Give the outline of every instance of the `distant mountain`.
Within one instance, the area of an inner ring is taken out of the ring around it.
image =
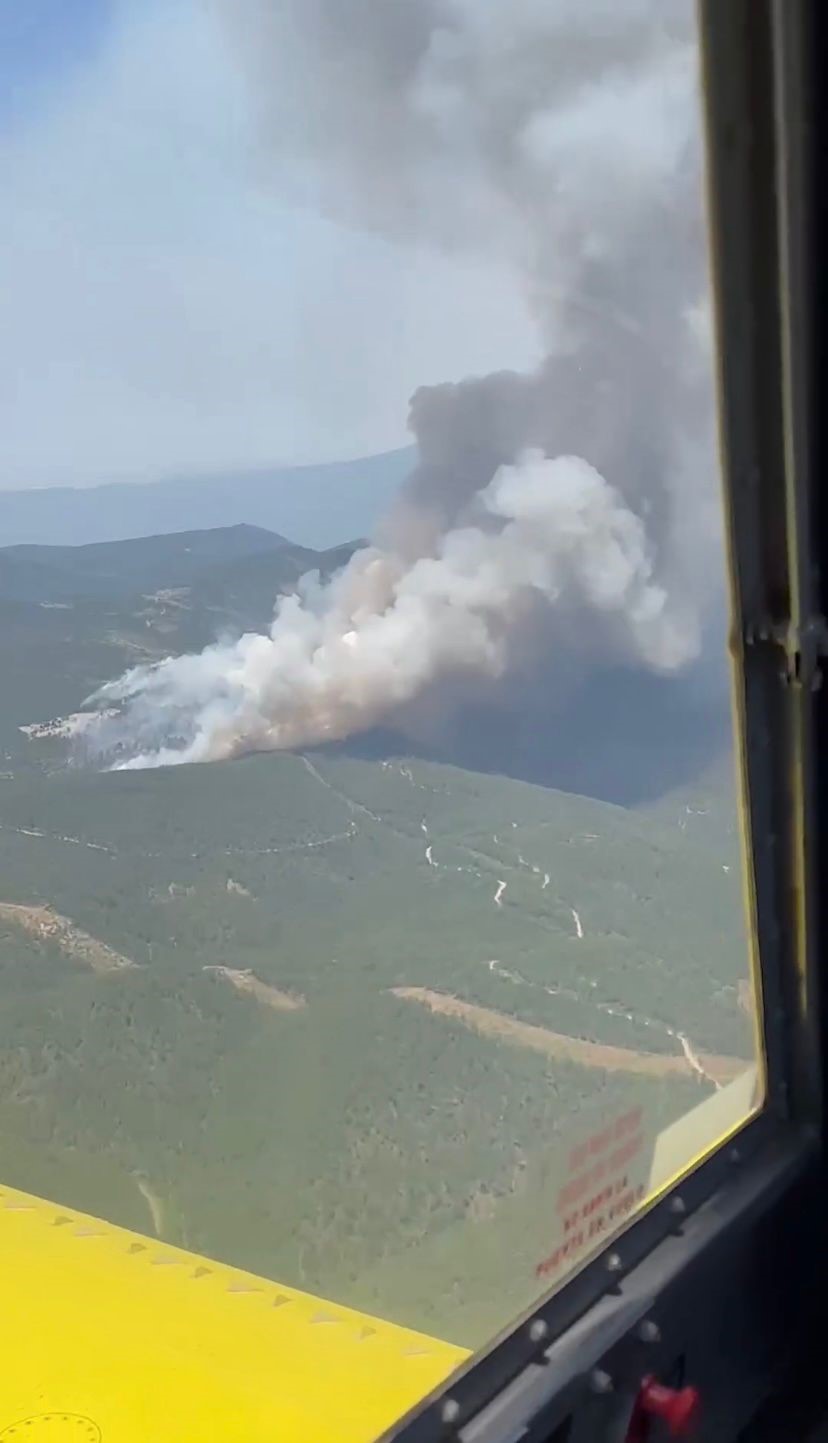
[[[38,758],[19,726],[42,722],[77,709],[96,687],[134,664],[204,647],[221,635],[268,627],[278,596],[292,590],[302,575],[316,569],[325,577],[345,564],[358,542],[318,551],[292,543],[277,533],[249,525],[227,527],[77,546],[20,545],[0,549],[0,675],[15,681],[0,689],[0,771]]]
[[[158,482],[109,484],[87,488],[60,487],[36,490],[0,491],[0,547],[21,544],[76,545],[186,531],[196,518],[204,528],[227,528],[241,524],[286,534],[305,547],[325,548],[337,545],[345,537],[370,534],[413,464],[415,452],[409,448],[353,461],[206,476],[180,477]]]
[[[256,526],[244,525],[74,546],[18,545],[0,548],[0,596],[11,600],[53,602],[80,596],[115,596],[165,587],[182,587],[212,568],[291,547],[283,536]]]
[[[240,630],[265,628],[272,618],[276,597],[294,588],[301,576],[309,571],[318,571],[326,577],[343,567],[360,542],[355,541],[323,551],[317,551],[287,543],[277,547],[211,564],[200,571],[188,588],[187,603],[196,626],[216,626],[215,616],[221,616],[221,626]]]
[[[22,545],[0,548],[0,675],[16,678],[0,695],[0,772],[3,754],[16,765],[40,758],[17,728],[77,710],[92,690],[137,662],[198,650],[221,636],[268,628],[278,596],[293,590],[302,575],[316,569],[326,577],[343,566],[359,542],[314,551],[258,526],[241,525],[72,547]],[[333,749],[378,761],[401,751],[487,773],[499,773],[626,805],[645,803],[694,781],[711,760],[730,752],[726,681],[700,689],[687,681],[618,668],[598,670],[563,698],[546,672],[494,695],[471,695],[446,714],[437,695],[427,712],[433,723],[420,739],[391,715],[385,725]]]

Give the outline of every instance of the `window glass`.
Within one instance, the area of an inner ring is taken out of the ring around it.
[[[423,1365],[353,1421],[353,1438],[370,1436],[628,1223],[639,1209],[761,1103],[755,1003],[748,963],[725,642],[728,603],[713,390],[697,43],[691,0],[182,0],[100,0],[78,8],[45,1],[1,23],[0,188],[7,200],[0,307],[0,1180],[10,1187],[153,1239],[269,1280],[363,1315],[366,1341],[387,1321],[424,1334]]]

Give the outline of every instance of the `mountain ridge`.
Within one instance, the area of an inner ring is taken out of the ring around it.
[[[225,528],[211,528],[71,546],[23,544],[0,548],[0,597],[48,605],[85,597],[121,596],[166,587],[181,588],[214,568],[264,555],[302,551],[278,533],[242,524]]]
[[[25,544],[80,545],[189,530],[196,515],[204,527],[213,528],[245,523],[286,534],[300,544],[320,550],[338,544],[346,535],[371,534],[414,464],[416,453],[411,447],[347,461],[180,477],[142,482],[104,483],[90,488],[54,487],[30,490],[0,489],[0,546]]]

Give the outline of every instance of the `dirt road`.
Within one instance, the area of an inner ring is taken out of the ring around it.
[[[390,989],[397,998],[417,1003],[435,1013],[457,1019],[478,1034],[532,1049],[550,1057],[608,1071],[657,1076],[697,1076],[698,1072],[683,1052],[675,1054],[648,1053],[567,1036],[535,1024],[531,1024],[497,1011],[428,988],[404,986]],[[747,1061],[731,1057],[697,1054],[709,1080],[722,1083],[732,1080],[750,1065]]]

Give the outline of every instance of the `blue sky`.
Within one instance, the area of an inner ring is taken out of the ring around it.
[[[0,187],[7,219],[0,235],[0,489],[127,479],[359,455],[405,443],[407,398],[418,385],[533,360],[537,345],[513,278],[490,265],[400,246],[338,226],[322,216],[293,208],[265,164],[246,75],[214,8],[198,0],[0,0]]]
[[[26,117],[57,97],[63,84],[77,67],[93,63],[105,44],[114,13],[113,0],[0,0],[0,124],[4,129],[25,122]]]

